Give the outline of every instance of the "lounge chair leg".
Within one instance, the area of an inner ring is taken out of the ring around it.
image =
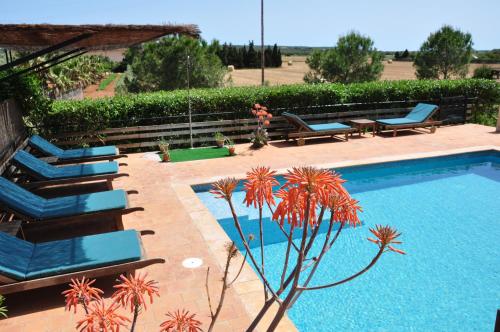
[[[297,145],[300,146],[304,146],[305,144],[305,139],[303,138],[299,138],[297,141]]]
[[[436,127],[434,126],[433,125],[430,129],[430,133],[433,134],[436,132]]]
[[[107,182],[107,186],[109,190],[113,190],[113,184],[111,179],[107,179],[106,182]]]
[[[345,141],[348,141],[349,139],[349,133],[346,132],[345,135]]]
[[[393,137],[396,137],[397,133],[397,131],[395,128],[393,131]]]
[[[122,218],[122,216],[120,215],[121,216],[116,216],[115,219],[116,230],[119,231],[125,230],[124,229]]]

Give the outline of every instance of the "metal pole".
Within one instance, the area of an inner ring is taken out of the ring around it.
[[[189,120],[190,140],[190,147],[193,148],[193,143],[192,124],[192,116],[191,107],[190,88],[190,57],[191,56],[187,55],[187,80],[188,98],[188,102]]]
[[[261,85],[264,85],[265,78],[264,75],[265,59],[264,40],[264,0],[261,0]]]

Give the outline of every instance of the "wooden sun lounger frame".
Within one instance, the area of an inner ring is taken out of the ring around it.
[[[24,149],[28,152],[32,151],[36,151],[46,157],[40,158],[43,160],[51,164],[57,165],[70,164],[74,164],[90,162],[103,161],[113,161],[120,158],[126,158],[129,157],[125,154],[120,154],[119,148],[117,146],[115,149],[116,152],[115,155],[98,156],[66,159],[60,159],[55,156],[47,156],[44,152],[33,146],[29,144],[29,138],[23,143]]]
[[[439,127],[442,123],[442,121],[433,120],[434,115],[440,110],[438,106],[432,113],[427,120],[423,122],[407,124],[391,125],[379,123],[377,120],[376,124],[377,128],[377,133],[380,134],[384,130],[393,130],[393,137],[396,137],[397,133],[397,130],[404,129],[411,129],[413,130],[417,128],[424,128],[429,130],[429,133],[435,133],[437,127]]]
[[[17,162],[13,159],[11,159],[11,163],[21,172],[27,174],[31,178],[36,180],[21,184],[23,187],[28,189],[39,188],[50,186],[62,185],[79,183],[90,182],[102,181],[106,181],[108,189],[113,190],[112,181],[115,179],[121,177],[127,177],[130,175],[126,173],[107,174],[76,177],[62,178],[49,180],[39,176],[36,172],[33,172],[29,169],[23,165]],[[15,174],[14,177],[18,177]]]
[[[143,259],[137,261],[113,265],[58,275],[36,279],[23,281],[19,281],[2,275],[0,275],[0,294],[6,294],[13,293],[62,284],[71,282],[71,279],[86,277],[87,278],[95,278],[116,275],[123,273],[134,274],[135,270],[143,268],[153,264],[165,263],[165,260],[161,258],[148,258],[144,249],[142,242],[142,238],[139,238],[139,243],[141,250],[141,255]],[[140,234],[144,234],[142,231]]]
[[[125,209],[118,209],[106,210],[97,212],[87,213],[70,216],[53,218],[40,220],[26,215],[9,207],[2,203],[0,203],[0,210],[13,215],[17,216],[17,218],[23,221],[22,230],[31,230],[31,231],[39,229],[47,230],[51,228],[58,228],[60,227],[83,222],[90,220],[95,220],[101,217],[112,217],[113,221],[115,222],[116,230],[124,230],[122,219],[122,216],[128,214],[138,211],[144,211],[144,207],[130,207],[128,199],[126,195],[127,200]]]
[[[309,128],[305,126],[301,123],[296,121],[293,117],[289,117],[285,115],[282,115],[289,123],[295,127],[296,131],[291,132],[290,130],[286,130],[286,141],[292,139],[296,140],[297,145],[301,146],[305,145],[305,138],[318,137],[330,136],[333,138],[337,135],[344,134],[344,140],[348,141],[350,132],[356,132],[356,128],[350,128],[330,130],[318,131],[313,131]]]

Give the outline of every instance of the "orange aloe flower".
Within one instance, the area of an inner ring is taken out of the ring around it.
[[[302,223],[304,219],[305,208],[304,210],[305,201],[301,198],[302,192],[296,187],[285,189],[281,189],[276,192],[275,196],[281,200],[273,214],[272,218],[274,221],[278,221],[282,226],[286,217],[288,223],[296,227],[302,227]]]
[[[201,322],[195,319],[195,314],[191,314],[187,311],[183,309],[182,312],[178,310],[173,313],[169,312],[166,314],[169,318],[160,325],[160,332],[195,332],[202,331],[201,326]]]
[[[65,297],[66,307],[65,305],[66,310],[71,310],[71,307],[74,307],[74,313],[76,313],[78,304],[88,305],[92,300],[100,300],[103,293],[101,289],[91,286],[95,283],[95,279],[91,280],[84,277],[80,280],[76,279],[71,279],[71,283],[69,285],[69,289],[62,292]]]
[[[315,168],[313,167],[304,167],[294,168],[285,175],[286,182],[283,188],[286,189],[297,188],[299,192],[293,195],[293,200],[289,196],[289,202],[285,203],[288,207],[296,208],[309,209],[309,222],[311,226],[315,226],[316,222],[316,211],[317,207],[326,201],[325,197],[329,197],[333,193],[343,191],[342,183],[345,182],[335,173],[329,170]],[[294,200],[302,201],[299,204],[289,205]],[[279,209],[279,205],[278,208],[281,212],[283,218],[286,208]],[[306,205],[309,199],[309,206]]]
[[[244,201],[248,207],[253,204],[254,207],[262,207],[265,202],[270,205],[274,205],[275,203],[273,195],[273,186],[279,185],[279,183],[274,176],[277,172],[271,171],[269,167],[265,167],[259,166],[248,172],[244,186],[246,193]]]
[[[77,323],[77,329],[81,327],[80,332],[93,332],[97,331],[102,332],[119,332],[120,326],[125,326],[125,322],[130,322],[127,317],[120,315],[115,312],[121,307],[117,302],[113,302],[107,307],[102,299],[92,304],[94,305],[90,307],[90,312],[85,317]]]
[[[146,310],[146,302],[143,295],[147,294],[152,305],[154,295],[159,296],[159,290],[157,286],[157,282],[153,280],[145,280],[147,276],[147,272],[142,275],[140,273],[135,277],[131,275],[128,279],[125,275],[120,275],[121,283],[113,287],[117,289],[112,296],[115,301],[119,303],[125,308],[130,307],[130,312],[134,311],[135,306],[143,306]]]
[[[391,226],[386,226],[376,225],[376,230],[370,228],[370,232],[375,235],[376,239],[368,238],[368,240],[372,242],[378,244],[379,248],[383,248],[387,247],[387,250],[402,254],[407,254],[403,251],[395,248],[390,244],[400,244],[403,242],[395,240],[402,234],[397,232],[397,230],[390,227]]]
[[[234,178],[227,178],[219,180],[212,184],[212,188],[210,191],[210,193],[214,194],[217,198],[221,198],[225,199],[229,201],[231,199],[233,191],[234,191],[238,184],[238,181]]]
[[[329,202],[327,205],[330,209],[333,216],[333,221],[341,223],[347,223],[351,226],[354,227],[361,223],[358,216],[358,211],[361,212],[362,208],[357,204],[360,202],[354,199],[345,190],[338,194],[334,194],[330,196]]]

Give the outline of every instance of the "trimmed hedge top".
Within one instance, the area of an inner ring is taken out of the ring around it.
[[[249,118],[249,110],[254,103],[261,103],[271,109],[350,103],[371,103],[375,102],[436,99],[441,97],[458,96],[476,97],[484,104],[492,104],[500,102],[500,84],[491,80],[471,79],[461,80],[426,80],[384,81],[350,84],[302,84],[265,87],[238,87],[211,89],[195,89],[190,91],[193,114],[207,114],[225,112],[234,112],[236,117]],[[185,115],[188,111],[188,90],[177,90],[135,94],[99,99],[88,99],[77,101],[55,101],[50,112],[44,116],[42,126],[53,133],[57,132],[60,124],[77,124],[81,128],[101,129],[111,127],[113,122],[120,121],[133,124],[134,119]],[[280,112],[274,112],[276,116]]]

